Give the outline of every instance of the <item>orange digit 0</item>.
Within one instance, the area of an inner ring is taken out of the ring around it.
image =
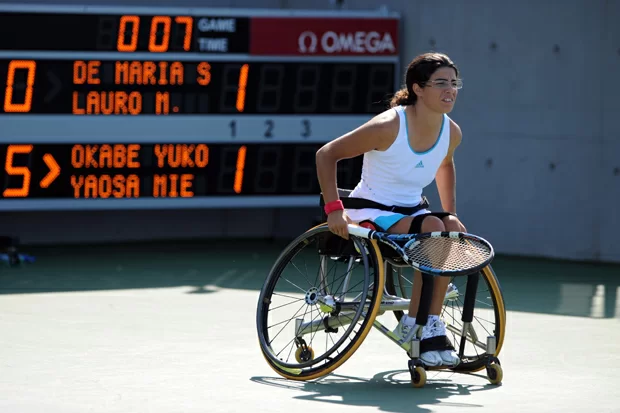
[[[140,19],[139,16],[131,15],[121,16],[119,27],[118,37],[117,44],[117,50],[123,52],[132,52],[137,49],[139,26]],[[125,34],[127,30],[127,23],[132,23],[131,35],[131,39],[129,44],[125,43]]]
[[[8,175],[16,176],[23,175],[23,182],[21,188],[8,188],[4,190],[3,195],[6,198],[28,197],[31,178],[31,173],[29,167],[20,167],[14,166],[14,158],[15,154],[28,154],[33,150],[33,145],[27,144],[20,145],[8,145],[5,165],[5,169]]]
[[[149,51],[154,52],[167,52],[169,45],[171,23],[171,18],[168,16],[155,16],[152,20],[151,25],[149,45]],[[164,27],[164,31],[162,40],[161,44],[156,44],[157,39],[156,36],[157,32],[157,28],[160,23],[163,23]]]
[[[4,110],[6,113],[13,112],[25,113],[31,111],[33,92],[35,77],[36,64],[34,60],[13,60],[9,63],[7,79],[7,83],[5,91]],[[13,93],[15,77],[15,73],[17,69],[25,69],[28,71],[27,78],[27,86],[25,92],[25,98],[23,103],[13,103]]]

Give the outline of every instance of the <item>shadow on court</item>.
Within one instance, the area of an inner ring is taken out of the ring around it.
[[[484,407],[484,406],[466,403],[451,403],[444,400],[454,396],[462,396],[483,391],[491,391],[499,387],[489,384],[469,385],[457,384],[450,380],[450,373],[444,373],[445,379],[441,376],[432,379],[422,388],[416,389],[412,388],[408,370],[395,370],[378,373],[370,379],[364,379],[336,374],[332,374],[319,380],[310,382],[295,382],[275,377],[253,377],[249,380],[263,385],[303,392],[302,396],[295,396],[296,399],[319,402],[334,406],[375,407],[381,411],[398,413],[413,412],[429,412],[434,410],[431,406],[439,404],[452,407]],[[486,376],[479,377],[486,381]]]
[[[190,294],[215,294],[220,288],[230,289],[259,290],[277,257],[287,244],[283,241],[247,240],[227,240],[221,241],[139,243],[116,245],[88,245],[45,247],[22,247],[23,252],[37,257],[35,263],[13,268],[0,266],[0,295],[36,293],[183,287],[190,287]],[[583,263],[498,256],[492,265],[500,282],[508,311],[513,311],[600,318],[620,317],[620,265]]]
[[[61,246],[53,247],[22,247],[23,252],[35,256],[37,262],[12,268],[0,267],[0,294],[24,294],[50,291],[57,292],[166,288],[187,286],[196,287],[194,293],[209,293],[221,288],[237,288],[259,290],[277,252],[286,245],[259,240],[254,242],[226,240],[214,242],[180,242]]]
[[[506,304],[507,310],[571,316],[599,318],[620,318],[620,265],[574,262],[560,261],[544,259],[531,259],[508,257],[498,257],[492,265],[500,282]]]

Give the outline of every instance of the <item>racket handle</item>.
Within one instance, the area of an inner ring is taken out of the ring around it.
[[[350,235],[357,236],[363,238],[369,239],[370,237],[370,233],[375,231],[370,229],[355,225],[349,224],[348,227],[348,231]]]

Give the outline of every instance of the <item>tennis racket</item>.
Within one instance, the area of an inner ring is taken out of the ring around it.
[[[476,235],[460,232],[434,232],[415,234],[392,234],[373,230],[355,225],[348,224],[349,234],[363,238],[376,240],[391,247],[401,256],[405,263],[425,273],[433,275],[450,276],[468,275],[479,271],[490,263],[494,257],[494,251],[492,245],[484,239]]]

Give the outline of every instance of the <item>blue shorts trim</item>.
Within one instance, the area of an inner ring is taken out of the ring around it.
[[[390,215],[377,217],[374,221],[377,225],[386,230],[388,229],[399,221],[403,218],[407,217],[406,216],[402,214],[395,213]]]

